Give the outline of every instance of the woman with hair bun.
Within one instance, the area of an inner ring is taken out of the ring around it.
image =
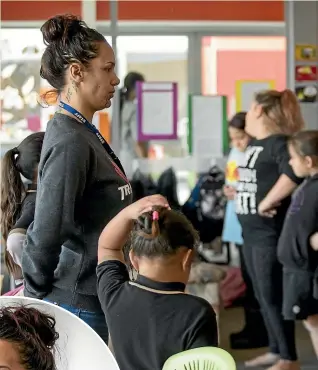
[[[89,27],[80,19],[72,15],[58,15],[46,21],[41,28],[46,48],[42,56],[40,75],[54,88],[43,97],[44,101],[52,99],[52,93],[57,95],[60,109],[48,123],[39,166],[39,175],[34,222],[27,231],[27,239],[22,258],[22,266],[25,282],[24,295],[33,298],[44,299],[60,306],[81,318],[99,334],[107,344],[108,332],[104,316],[97,295],[96,282],[97,250],[98,238],[104,226],[133,200],[131,187],[120,162],[104,138],[92,123],[92,119],[95,112],[109,107],[119,81],[115,71],[115,57],[112,49],[102,34]]]
[[[49,315],[45,314],[34,308],[23,306],[19,307],[0,307],[0,369],[9,370],[27,370],[31,369],[42,370],[56,370],[54,355],[54,346],[59,336],[55,329],[55,319]]]
[[[255,293],[260,305],[268,334],[269,340],[269,352],[246,363],[247,366],[268,366],[273,365],[270,370],[300,370],[297,358],[295,340],[295,326],[294,321],[283,320],[282,311],[282,298],[283,282],[282,265],[278,262],[277,251],[277,246],[287,210],[290,203],[292,193],[302,180],[296,177],[289,163],[288,136],[299,131],[304,127],[304,123],[296,96],[289,89],[282,92],[271,90],[257,93],[246,118],[245,130],[253,138],[247,148],[244,162],[239,169],[239,179],[236,196],[236,210],[242,229],[244,242],[243,255],[247,269],[253,284]]]

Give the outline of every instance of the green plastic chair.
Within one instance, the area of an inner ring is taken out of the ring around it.
[[[166,361],[164,365],[162,370],[236,370],[236,366],[235,362],[233,358],[229,353],[222,349],[214,347],[203,347],[201,348],[193,349],[182,352],[172,356]]]

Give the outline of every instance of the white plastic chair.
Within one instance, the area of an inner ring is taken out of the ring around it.
[[[213,347],[203,347],[185,351],[172,356],[168,359],[164,365],[163,370],[236,370],[235,362],[233,358],[229,353],[222,349]]]
[[[56,330],[59,334],[59,338],[56,345],[56,360],[57,370],[85,370],[89,369],[100,370],[120,370],[115,359],[108,347],[93,329],[76,316],[56,305],[43,301],[26,297],[2,296],[0,299],[0,307],[7,306],[24,305],[35,308],[54,317],[56,321]]]

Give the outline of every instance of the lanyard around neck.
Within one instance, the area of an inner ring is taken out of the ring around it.
[[[98,129],[91,123],[79,112],[71,106],[67,104],[62,101],[59,102],[59,107],[65,110],[70,113],[86,126],[90,131],[94,133],[108,154],[110,156],[114,163],[122,173],[126,180],[126,176],[124,170],[120,161],[111,148]]]

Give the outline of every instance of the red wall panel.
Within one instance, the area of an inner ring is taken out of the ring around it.
[[[35,1],[24,1],[3,0],[1,3],[1,21],[32,21],[45,20],[57,14],[70,13],[76,15],[81,16],[81,1],[53,1],[49,0]]]
[[[127,1],[119,0],[119,19],[124,20],[154,20],[201,21],[284,21],[284,6],[282,0],[271,1],[267,0],[261,1],[182,1]],[[31,21],[44,20],[56,14],[67,13],[72,13],[77,15],[81,15],[81,1],[50,1],[52,0],[25,1],[3,0],[1,3],[1,19],[4,21]],[[109,0],[97,0],[97,20],[109,20]]]
[[[205,21],[284,21],[284,6],[282,0],[278,1],[206,1],[125,1],[119,0],[118,17],[122,20],[161,20],[196,21],[200,20]],[[109,1],[101,0],[97,0],[97,19],[102,20],[109,19]]]

